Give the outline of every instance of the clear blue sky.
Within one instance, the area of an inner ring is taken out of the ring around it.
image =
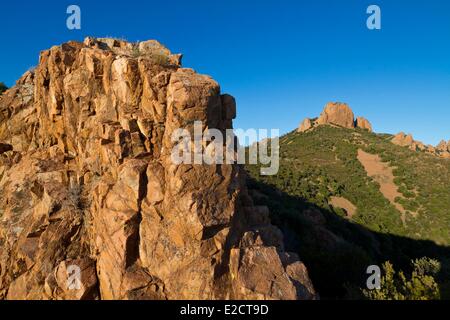
[[[283,134],[295,128],[303,118],[317,116],[327,101],[341,101],[349,103],[357,115],[363,115],[371,121],[376,131],[394,133],[401,131],[413,133],[415,138],[435,145],[441,138],[450,139],[450,1],[446,0],[338,0],[271,0],[206,0],[172,1],[160,0],[93,1],[3,1],[0,7],[0,25],[2,32],[0,56],[0,80],[12,85],[29,67],[37,64],[39,51],[69,40],[82,40],[86,35],[123,37],[131,41],[156,39],[168,46],[172,51],[184,53],[184,65],[213,76],[222,86],[222,90],[235,96],[238,103],[238,118],[235,122],[235,128],[279,128]],[[70,32],[66,27],[66,7],[71,4],[80,5],[82,12],[82,30]],[[366,27],[366,8],[371,4],[380,5],[382,12],[382,31],[369,31]]]

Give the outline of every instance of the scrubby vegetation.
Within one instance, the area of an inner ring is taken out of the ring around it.
[[[450,298],[448,291],[449,277],[444,277],[450,257],[450,161],[403,148],[390,143],[391,136],[376,134],[363,130],[355,130],[326,126],[322,126],[305,133],[290,133],[280,138],[280,172],[274,176],[259,176],[259,165],[250,165],[246,167],[249,174],[249,184],[257,204],[270,206],[273,222],[285,231],[288,249],[298,252],[308,266],[314,283],[323,297],[332,298],[349,297],[349,287],[365,287],[366,273],[367,265],[390,261],[405,274],[411,274],[411,281],[417,281],[410,261],[427,256],[437,260],[442,267],[438,274],[429,277],[435,277],[441,297]],[[380,191],[380,185],[369,177],[357,157],[358,149],[377,155],[393,169],[395,183],[402,196],[396,199],[407,212],[401,213]],[[356,213],[350,218],[345,210],[330,205],[330,197],[342,197],[356,205]],[[407,299],[414,296],[404,294]]]
[[[150,52],[142,52],[139,48],[139,43],[134,43],[133,46],[131,56],[134,58],[145,57],[150,60],[155,64],[167,67],[170,66],[170,60],[169,56],[162,51],[160,50],[154,50]]]
[[[413,270],[411,276],[407,277],[403,271],[395,272],[394,267],[391,263],[387,262],[383,264],[384,275],[381,278],[381,285],[379,290],[363,290],[364,295],[369,299],[374,300],[435,300],[440,298],[440,294],[438,286],[434,278],[440,272],[440,263],[436,260],[424,258],[413,261]]]

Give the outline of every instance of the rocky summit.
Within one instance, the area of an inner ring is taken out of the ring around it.
[[[298,133],[307,132],[322,125],[327,125],[350,129],[358,128],[373,132],[371,123],[365,117],[358,117],[354,120],[354,114],[352,110],[347,104],[338,102],[330,102],[325,107],[323,111],[319,117],[314,119],[306,118],[302,121],[297,130]],[[391,136],[391,142],[396,145],[409,148],[414,151],[422,152],[445,159],[450,159],[450,141],[447,142],[443,140],[436,146],[426,145],[420,141],[416,141],[411,134],[406,134],[402,132]]]
[[[221,94],[219,84],[209,77],[181,67],[181,55],[174,54],[154,40],[135,44],[120,40],[88,38],[83,43],[69,42],[42,52],[36,69],[25,73],[17,83],[0,97],[0,298],[9,299],[317,299],[306,268],[297,255],[285,251],[281,231],[270,224],[268,207],[255,206],[247,191],[245,171],[238,165],[177,165],[171,162],[170,153],[174,145],[170,135],[178,128],[192,129],[194,120],[202,121],[204,128],[231,129],[236,106],[231,96]],[[72,275],[76,276],[73,286],[69,285]],[[341,118],[328,114],[330,121]],[[353,120],[349,117],[344,123],[349,126]]]
[[[372,131],[372,127],[369,121],[363,117],[359,117],[355,120],[354,114],[351,108],[347,104],[338,102],[329,102],[325,107],[323,111],[319,117],[314,119],[307,118],[303,120],[299,127],[297,131],[300,132],[304,132],[316,127],[320,125],[332,125],[351,129],[358,128],[365,129],[371,132]]]

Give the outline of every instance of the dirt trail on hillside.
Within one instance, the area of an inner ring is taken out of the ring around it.
[[[358,149],[358,160],[360,161],[368,175],[380,184],[380,190],[384,197],[388,199],[402,214],[402,219],[404,222],[404,215],[406,211],[401,204],[395,202],[396,197],[403,197],[403,195],[398,191],[398,187],[395,185],[394,180],[393,170],[387,163],[383,162],[379,156],[367,153],[360,149]]]
[[[345,210],[349,219],[351,219],[354,215],[355,214],[357,209],[355,205],[351,202],[345,198],[341,197],[331,197],[330,201],[329,203],[334,207],[340,208]]]

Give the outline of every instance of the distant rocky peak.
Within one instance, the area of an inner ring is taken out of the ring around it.
[[[307,118],[302,122],[297,131],[300,132],[304,132],[314,128],[321,125],[333,125],[351,129],[358,128],[365,129],[371,132],[372,128],[371,123],[365,118],[361,117],[355,118],[354,114],[352,110],[348,104],[340,102],[328,102],[325,107],[321,114],[317,120]]]
[[[326,105],[317,122],[319,125],[324,124],[332,124],[340,126],[347,128],[354,128],[354,113],[348,105],[344,103],[337,102],[335,103],[329,103]]]
[[[301,133],[309,131],[321,125],[329,125],[352,129],[358,128],[367,130],[371,133],[373,131],[371,123],[365,117],[356,117],[356,120],[352,110],[348,104],[340,102],[330,102],[325,105],[324,109],[318,118],[305,118],[298,127],[297,132]],[[419,151],[443,158],[450,159],[450,139],[447,143],[444,139],[435,147],[431,145],[426,145],[420,141],[416,141],[411,134],[401,132],[393,136],[391,142],[397,145],[408,148],[414,151]]]
[[[431,145],[425,145],[423,142],[414,140],[412,134],[405,134],[404,132],[400,132],[392,138],[391,142],[395,144],[403,147],[407,147],[412,150],[415,151],[423,152],[427,153],[444,158],[450,159],[450,140],[446,143],[443,139],[435,148]]]

